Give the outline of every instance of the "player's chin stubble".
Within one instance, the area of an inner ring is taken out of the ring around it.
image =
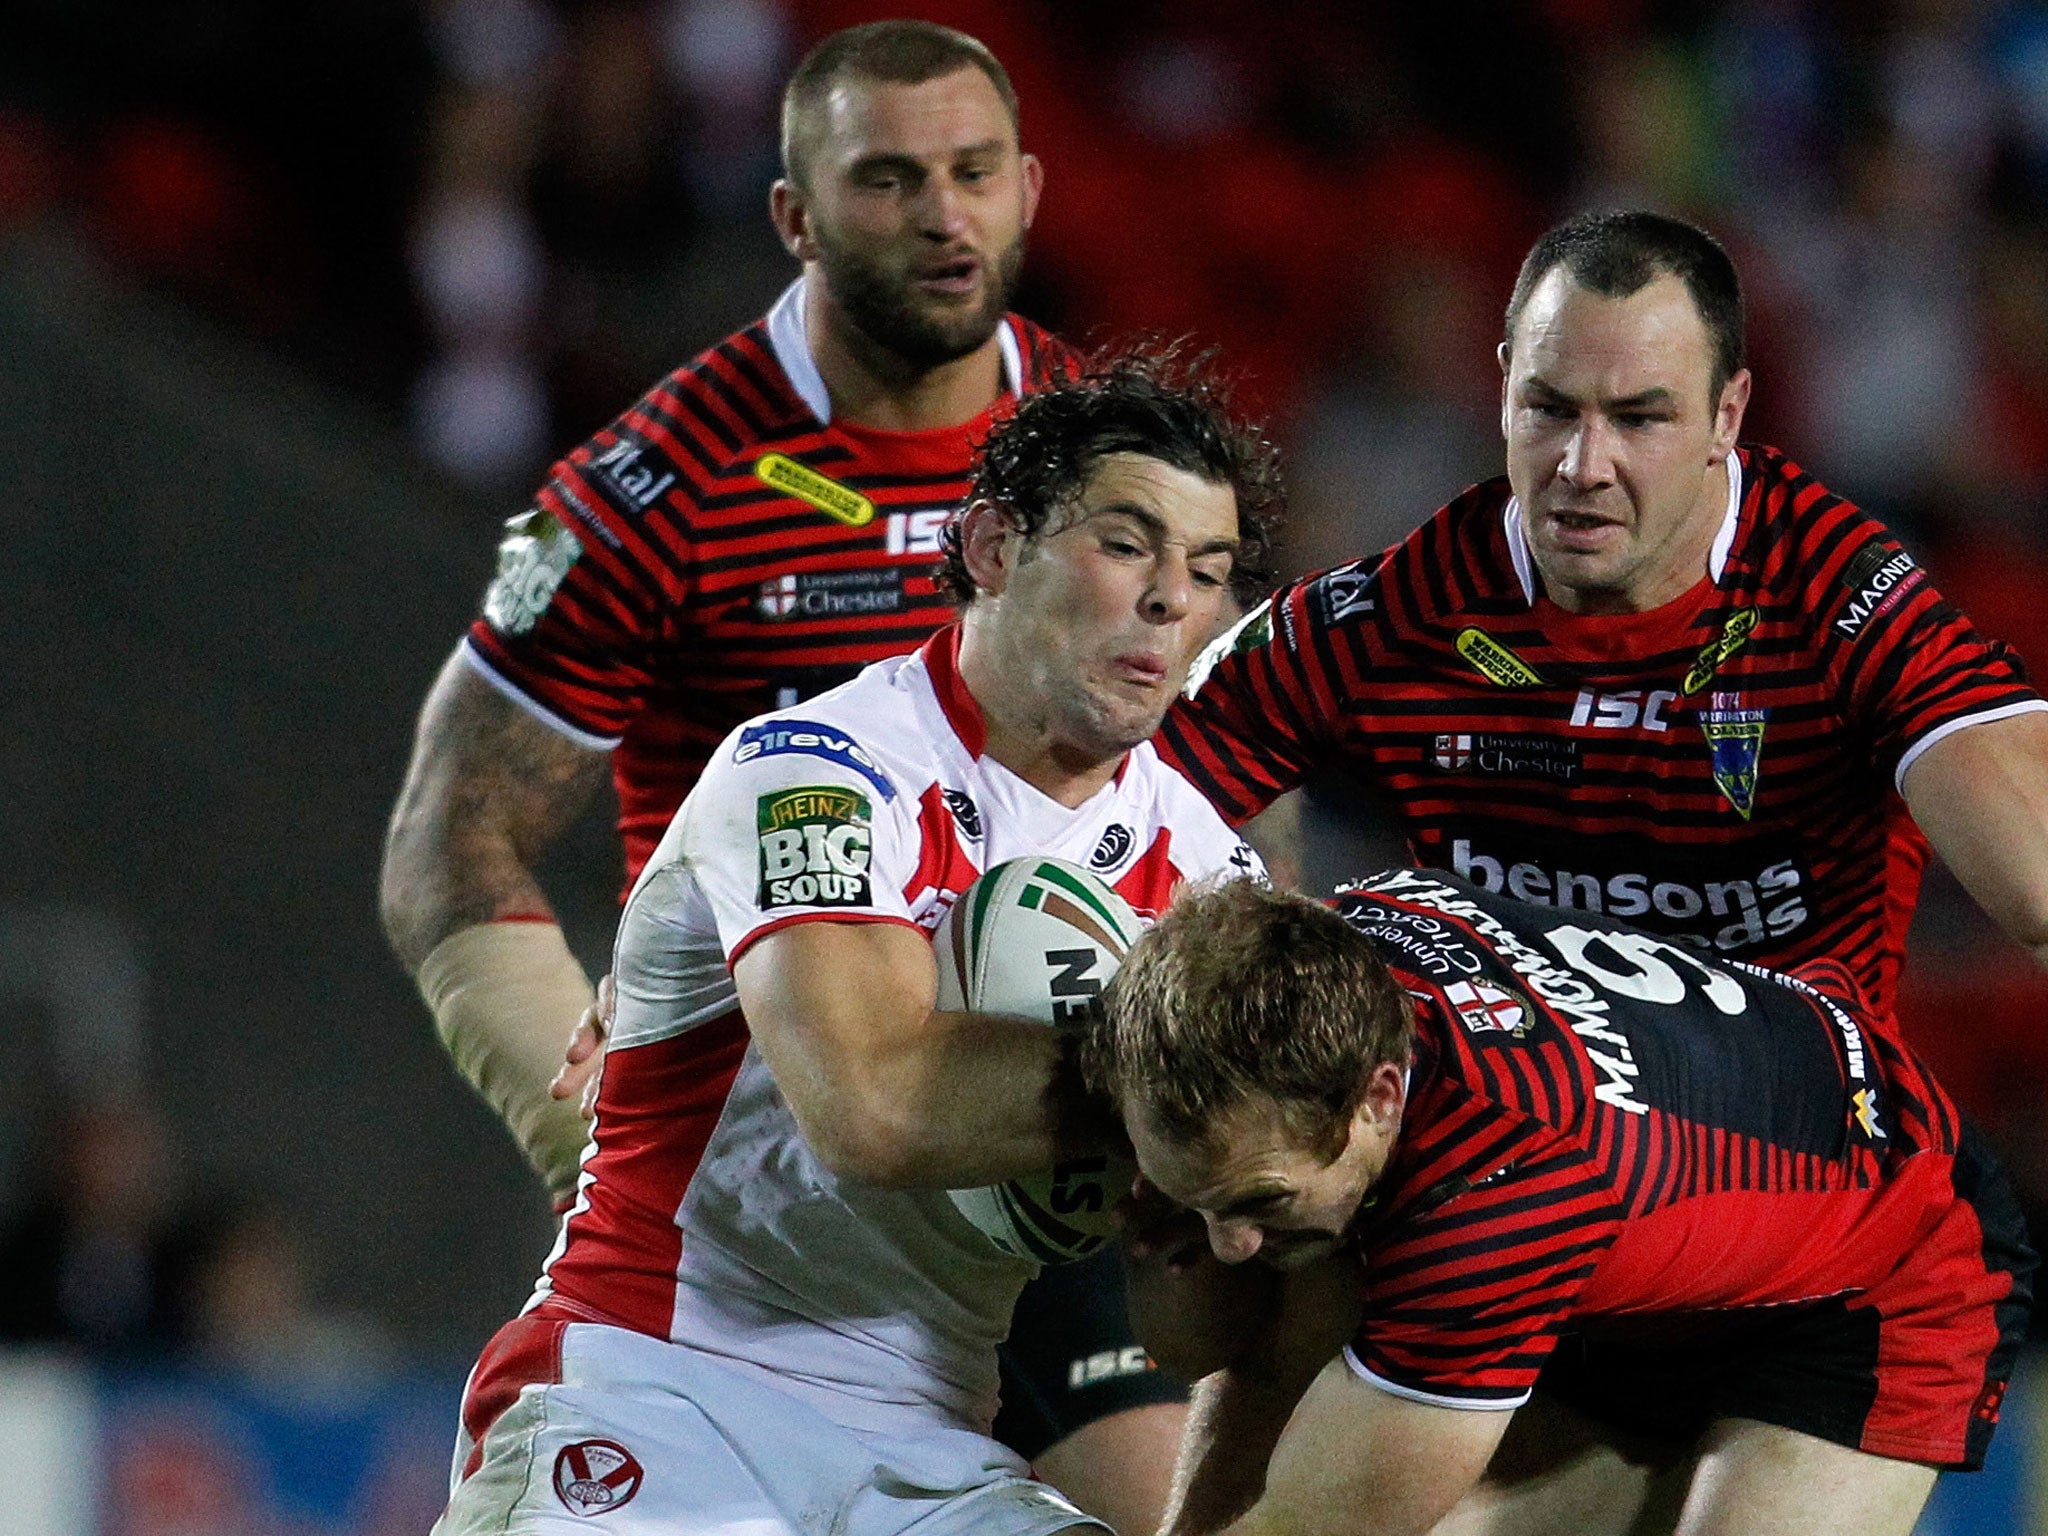
[[[892,274],[841,246],[823,244],[819,262],[837,303],[858,330],[876,344],[919,368],[937,367],[971,353],[987,341],[1009,306],[1022,266],[1026,242],[1020,235],[995,263],[980,305],[965,314],[948,315],[920,303],[908,278]]]

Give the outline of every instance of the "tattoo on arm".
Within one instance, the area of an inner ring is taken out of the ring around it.
[[[457,654],[444,666],[423,707],[411,762],[387,835],[381,890],[383,922],[393,947],[411,971],[450,933],[512,913],[551,911],[532,867],[587,806],[607,772],[608,754],[571,741],[493,689]]]

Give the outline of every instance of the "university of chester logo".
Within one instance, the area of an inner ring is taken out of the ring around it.
[[[1526,1033],[1532,1021],[1527,1000],[1482,978],[1456,981],[1444,988],[1444,997],[1452,1005],[1467,1030],[1475,1033],[1502,1032],[1519,1039]]]
[[[768,453],[754,463],[753,472],[760,481],[797,499],[850,527],[864,527],[875,519],[876,507],[870,499],[813,468],[779,453]]]
[[[1460,633],[1455,642],[1457,651],[1482,675],[1498,686],[1512,688],[1541,686],[1544,681],[1542,676],[1512,650],[1478,628],[1467,628]]]
[[[1725,621],[1720,636],[1701,651],[1681,683],[1681,694],[1688,696],[1698,692],[1712,682],[1719,669],[1744,646],[1760,622],[1760,611],[1752,606],[1737,611]]]
[[[599,1516],[621,1508],[636,1495],[644,1481],[644,1470],[638,1461],[624,1446],[607,1439],[591,1439],[565,1446],[556,1457],[553,1470],[553,1486],[563,1506],[579,1517]]]

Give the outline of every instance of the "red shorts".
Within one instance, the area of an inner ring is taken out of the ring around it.
[[[1865,1292],[1813,1301],[1727,1310],[1618,1328],[1602,1324],[1567,1330],[1539,1379],[1538,1389],[1603,1423],[1688,1445],[1716,1418],[1740,1417],[1778,1425],[1874,1454],[1966,1471],[1982,1466],[2016,1354],[2026,1334],[2036,1262],[2017,1200],[1974,1128],[1966,1124],[1956,1156],[1945,1160],[1955,1197],[1893,1273]]]

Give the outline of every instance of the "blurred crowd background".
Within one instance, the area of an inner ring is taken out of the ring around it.
[[[793,274],[765,219],[781,83],[808,44],[837,27],[906,10],[973,31],[1007,63],[1048,182],[1018,308],[1077,339],[1148,330],[1220,344],[1289,453],[1288,570],[1309,570],[1393,541],[1468,482],[1499,472],[1495,343],[1515,264],[1542,227],[1579,208],[1644,204],[1696,219],[1729,244],[1747,284],[1756,393],[1748,429],[1891,521],[1950,595],[2048,677],[2048,15],[2043,0],[1452,0],[1382,7],[1335,0],[948,0],[898,9],[850,0],[341,0],[311,9],[242,1],[16,0],[0,48],[0,631],[0,1022],[0,1343],[61,1344],[106,1362],[151,1359],[294,1389],[419,1362],[452,1370],[522,1297],[546,1245],[546,1216],[514,1153],[440,1058],[426,1017],[374,928],[374,865],[418,698],[482,592],[497,535],[547,465],[688,355],[759,313]],[[1913,1034],[2002,1148],[2048,1233],[2048,980],[1936,870],[1916,930],[1905,1008]],[[618,863],[601,814],[555,858],[549,877],[593,975],[603,971]],[[1329,785],[1312,812],[1314,873],[1398,850]],[[304,1530],[371,1530],[371,1516],[324,1509]],[[384,1493],[376,1519],[404,1529],[413,1505]]]

